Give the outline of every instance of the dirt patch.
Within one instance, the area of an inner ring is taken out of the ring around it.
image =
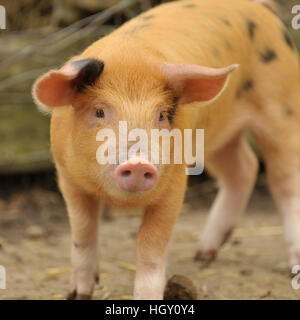
[[[293,290],[288,274],[287,253],[282,235],[281,218],[277,212],[269,195],[262,186],[258,185],[247,212],[241,217],[239,223],[232,236],[219,253],[217,260],[209,265],[194,262],[193,258],[196,250],[196,243],[208,213],[208,208],[215,194],[215,184],[209,180],[203,183],[192,185],[187,195],[187,199],[176,227],[170,247],[167,274],[168,279],[175,275],[187,276],[196,286],[199,299],[299,299],[300,291]],[[7,274],[7,290],[0,290],[0,299],[63,299],[68,290],[70,267],[69,249],[70,245],[70,234],[65,207],[61,198],[56,192],[48,191],[38,188],[32,189],[14,194],[7,199],[0,201],[0,264],[5,266]],[[104,221],[100,224],[99,239],[101,253],[100,272],[100,283],[95,290],[94,299],[132,299],[133,283],[135,268],[135,236],[142,218],[136,213],[121,216],[115,211],[113,221]]]

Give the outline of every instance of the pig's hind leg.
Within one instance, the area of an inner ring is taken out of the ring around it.
[[[233,228],[240,213],[243,212],[247,204],[255,183],[258,167],[258,161],[250,148],[241,134],[240,134],[231,141],[206,161],[207,166],[209,170],[218,180],[220,189],[211,209],[206,225],[199,241],[199,248],[194,259],[207,262],[213,260],[222,244],[228,239]]]
[[[272,103],[273,112],[269,118],[262,121],[265,125],[258,128],[254,132],[257,141],[261,149],[265,161],[267,172],[267,179],[272,195],[283,218],[285,237],[289,252],[290,259],[289,263],[291,268],[295,265],[300,265],[300,165],[299,161],[300,129],[299,110],[300,98],[300,88],[296,88],[294,96],[291,96],[288,102],[280,103]],[[281,115],[276,114],[274,110],[282,110]]]
[[[67,206],[70,222],[72,234],[71,257],[72,268],[71,279],[71,285],[70,292],[66,299],[73,300],[86,300],[91,298],[94,288],[95,283],[99,282],[98,273],[98,246],[97,240],[99,213],[100,207],[99,200],[91,196],[84,193],[71,183],[60,176],[60,186]]]

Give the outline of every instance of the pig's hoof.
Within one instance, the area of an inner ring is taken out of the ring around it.
[[[211,261],[215,260],[217,252],[215,249],[210,249],[212,250],[206,251],[198,250],[195,255],[194,260],[196,261],[209,262],[213,262]]]
[[[89,300],[91,299],[91,295],[85,294],[77,294],[76,290],[75,290],[71,292],[67,295],[66,300]]]

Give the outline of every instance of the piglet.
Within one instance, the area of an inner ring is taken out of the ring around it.
[[[256,158],[242,136],[246,129],[251,131],[262,151],[266,163],[270,188],[283,217],[291,265],[300,264],[300,193],[299,148],[300,98],[299,69],[297,52],[287,31],[274,13],[271,1],[221,0],[184,0],[161,5],[138,16],[107,36],[95,42],[79,55],[70,59],[59,69],[50,71],[38,79],[33,88],[34,99],[41,108],[51,108],[51,144],[61,190],[67,206],[72,232],[71,260],[73,269],[69,299],[87,299],[91,297],[95,284],[99,279],[97,234],[100,207],[103,202],[125,208],[144,207],[144,216],[137,236],[136,271],[134,290],[134,299],[162,299],[165,282],[165,261],[169,239],[181,209],[187,185],[187,161],[162,163],[162,142],[151,143],[151,136],[155,130],[179,130],[183,138],[185,130],[205,129],[204,154],[206,169],[219,180],[220,189],[199,242],[196,260],[210,261],[215,258],[217,251],[228,237],[239,215],[245,208],[254,185],[258,167]],[[120,124],[126,124],[127,133],[138,129],[143,131],[143,142],[135,149],[131,138],[124,139]],[[197,140],[184,141],[183,148],[197,147]],[[148,150],[151,144],[151,151],[159,151],[158,161],[153,161]],[[176,145],[171,138],[170,153],[172,159]]]

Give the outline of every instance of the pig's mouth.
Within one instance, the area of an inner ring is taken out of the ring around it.
[[[137,156],[129,159],[129,160],[117,166],[114,172],[114,178],[119,188],[125,191],[129,192],[148,191],[152,189],[156,186],[158,179],[158,171],[155,165],[146,160],[142,158]]]

